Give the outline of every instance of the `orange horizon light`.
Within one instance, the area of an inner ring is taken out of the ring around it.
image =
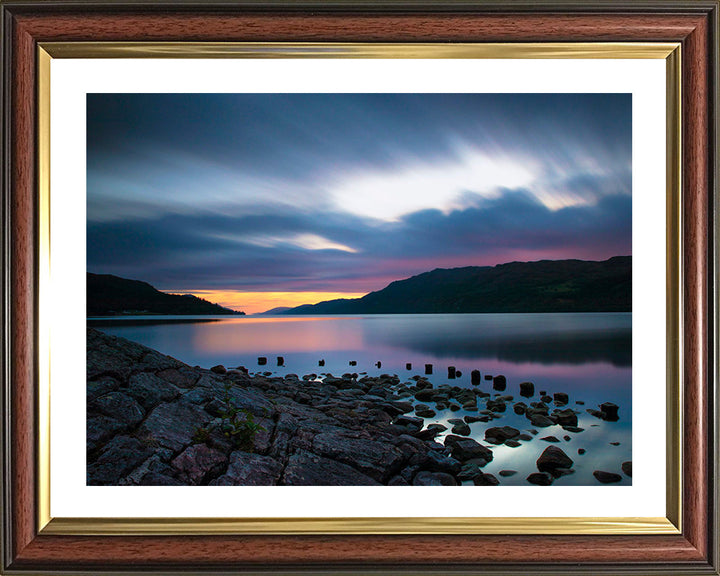
[[[231,309],[249,314],[258,314],[279,307],[294,307],[306,304],[314,304],[324,301],[345,298],[350,299],[363,297],[367,293],[339,292],[245,292],[214,290],[163,290],[168,293],[179,294],[190,294]]]

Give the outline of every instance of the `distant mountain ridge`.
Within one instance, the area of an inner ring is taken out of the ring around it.
[[[533,262],[514,262],[493,266],[437,269],[402,280],[393,282],[383,289],[357,299],[341,299],[300,306],[289,310],[283,314],[379,314],[558,312],[630,312],[632,307],[632,256],[617,256],[604,261],[562,260],[545,260]]]
[[[244,315],[244,313],[235,311],[207,301],[192,295],[167,294],[159,291],[149,284],[141,281],[127,279],[107,274],[95,274],[87,272],[87,316],[115,316],[135,314],[198,315]]]

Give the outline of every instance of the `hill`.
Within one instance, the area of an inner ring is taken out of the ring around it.
[[[110,316],[136,314],[199,315],[227,315],[244,314],[207,301],[192,295],[179,295],[160,292],[146,282],[126,279],[112,275],[102,274],[94,274],[87,272],[87,316]]]
[[[515,262],[489,267],[468,267],[449,269],[437,269],[406,279],[393,282],[383,289],[358,299],[339,299],[293,308],[284,314],[356,314],[473,313],[554,312],[631,312],[632,298],[632,256],[617,256],[604,261],[561,260],[557,261]]]

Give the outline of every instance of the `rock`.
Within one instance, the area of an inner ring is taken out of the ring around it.
[[[412,480],[412,485],[417,486],[456,486],[457,483],[454,477],[447,473],[439,472],[419,471]]]
[[[563,426],[568,426],[577,427],[578,421],[577,415],[572,409],[568,408],[566,409],[554,412],[554,416],[557,418],[557,423]]]
[[[532,440],[532,436],[528,434],[524,433],[521,433],[517,438],[518,440],[523,441],[528,441]]]
[[[300,450],[289,458],[288,463],[283,474],[281,483],[288,485],[303,486],[368,486],[381,485],[378,481],[348,465],[331,459],[325,458],[304,450]],[[405,486],[408,482],[403,480]]]
[[[476,386],[480,384],[481,380],[481,374],[479,370],[472,370],[471,373],[471,384]]]
[[[179,388],[186,389],[193,387],[199,379],[198,373],[188,367],[179,367],[177,368],[170,368],[160,371],[156,375],[163,380]]]
[[[180,480],[161,473],[151,471],[144,475],[138,484],[144,486],[180,486],[185,485]]]
[[[549,474],[545,472],[534,472],[527,477],[527,481],[532,484],[544,486],[548,486],[552,484],[554,478]]]
[[[393,424],[407,428],[408,430],[418,432],[423,426],[423,419],[416,417],[402,415],[396,418]]]
[[[199,485],[207,484],[209,480],[216,476],[223,470],[229,460],[226,455],[219,451],[209,447],[204,444],[197,444],[189,447],[185,450],[171,462],[172,467],[176,469],[178,478],[182,484]]]
[[[622,477],[618,474],[599,470],[595,470],[593,473],[594,477],[600,482],[605,484],[610,483],[615,483],[621,481]]]
[[[559,392],[557,392],[553,394],[553,398],[555,402],[556,405],[564,405],[568,404],[569,400],[569,397],[567,393]]]
[[[541,401],[545,403],[549,403],[553,400],[551,396],[544,394],[542,395],[541,396]]]
[[[477,486],[495,486],[499,485],[499,481],[497,479],[494,475],[480,472],[475,476],[473,478],[473,483]]]
[[[559,439],[557,437],[553,436],[546,436],[539,439],[541,440],[553,443],[558,443],[559,441]]]
[[[500,476],[505,477],[509,477],[514,475],[518,473],[517,472],[516,470],[509,470],[505,469],[507,470],[501,470],[499,473]]]
[[[136,438],[125,436],[117,436],[108,442],[95,462],[88,465],[87,470],[87,485],[102,485],[117,484],[119,480],[128,474],[145,460],[150,457],[153,451],[151,447]]]
[[[409,486],[409,485],[408,481],[403,478],[402,476],[398,475],[390,479],[387,484],[389,486]],[[412,368],[406,368],[409,370]]]
[[[506,405],[504,401],[495,399],[489,399],[486,404],[487,409],[493,412],[501,412],[501,413],[506,411]]]
[[[313,451],[317,454],[349,465],[379,482],[385,482],[399,471],[404,460],[402,452],[395,446],[373,440],[349,437],[335,433],[322,433],[315,436],[312,443]]]
[[[603,419],[607,421],[614,422],[619,419],[618,412],[619,407],[615,404],[610,402],[606,402],[600,405],[600,410],[603,415]]]
[[[610,442],[609,445],[615,446],[619,446],[620,444],[620,442]]]
[[[457,475],[457,479],[461,481],[466,481],[471,480],[480,473],[480,462],[484,466],[487,462],[483,460],[479,461],[475,460],[464,463],[460,471]]]
[[[504,442],[504,445],[514,448],[521,446],[520,442],[510,439]]]
[[[127,424],[106,416],[101,415],[97,416],[88,417],[86,427],[86,450],[89,452],[94,450],[107,440],[116,435],[127,430],[128,428]]]
[[[205,426],[211,417],[198,406],[180,401],[170,403],[162,403],[151,412],[142,425],[140,430],[146,436],[153,439],[161,446],[177,451],[190,444],[197,428]]]
[[[493,461],[493,455],[492,450],[480,444],[474,440],[469,438],[465,438],[460,440],[453,442],[451,452],[452,457],[462,462],[472,459],[481,458],[487,462]],[[447,437],[446,439],[445,444],[448,445]]]
[[[493,376],[489,374],[486,374],[484,377],[485,380],[489,381],[493,379]]]
[[[404,414],[413,411],[413,404],[410,402],[396,400],[398,401],[392,401],[388,403],[399,411],[399,414]]]
[[[464,421],[469,424],[472,423],[479,422],[477,421],[482,421],[482,417],[478,416],[470,415],[465,415],[463,418]]]
[[[564,434],[563,439],[567,442],[571,441],[571,437],[569,435],[565,435]]]
[[[427,426],[427,429],[435,431],[438,434],[448,429],[445,425],[438,423],[432,423]]]
[[[179,397],[180,391],[177,387],[166,380],[150,373],[139,373],[131,376],[128,383],[127,392],[142,406],[145,411],[151,410],[162,402],[170,401]]]
[[[139,423],[145,416],[145,412],[135,400],[123,392],[115,391],[96,398],[88,407],[88,412],[93,413],[99,413],[119,421],[129,427],[133,427]]]
[[[86,399],[88,405],[98,397],[116,390],[120,387],[120,381],[110,376],[106,376],[94,381],[88,381],[86,389]]]
[[[519,436],[520,431],[509,426],[504,426],[502,427],[494,427],[488,428],[485,432],[485,441],[494,444],[501,444],[507,440]]]
[[[541,427],[541,428],[548,427],[554,425],[554,422],[548,417],[542,414],[533,414],[530,419],[531,424],[534,426]]]
[[[425,456],[420,465],[422,469],[432,471],[445,472],[454,476],[460,472],[462,465],[460,461],[456,459],[431,450]]]
[[[584,455],[586,452],[587,451],[583,448],[579,448],[577,451],[578,454],[580,455]]]
[[[225,474],[210,482],[211,485],[224,486],[260,486],[277,484],[283,468],[281,463],[271,457],[239,451],[230,453],[229,464]]]
[[[493,377],[493,389],[500,391],[504,391],[506,388],[506,379],[504,375],[500,375]]]
[[[549,472],[552,474],[557,468],[572,468],[573,462],[562,449],[555,446],[548,446],[543,452],[536,462],[537,467],[540,472]]]
[[[519,386],[520,388],[520,395],[528,398],[533,396],[535,391],[534,388],[534,384],[531,382],[521,382]]]
[[[575,426],[569,426],[565,425],[564,424],[563,429],[569,432],[575,433],[579,433],[584,431],[584,428],[579,427]]]
[[[415,412],[417,416],[424,418],[432,418],[436,416],[436,412],[433,410],[429,408],[424,408],[426,409],[416,410]]]
[[[471,434],[471,430],[468,424],[463,421],[460,423],[456,424],[452,427],[451,431],[455,434],[464,436],[468,436]]]
[[[513,409],[515,413],[516,414],[520,415],[525,414],[525,413],[527,409],[527,405],[523,402],[518,402],[514,404]]]
[[[222,365],[217,365],[210,368],[210,369],[213,373],[220,374],[225,374],[227,373],[227,369]]]
[[[632,477],[632,462],[630,461],[626,461],[621,464],[621,468],[623,473],[629,477]]]

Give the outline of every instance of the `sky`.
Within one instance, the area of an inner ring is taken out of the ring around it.
[[[163,291],[191,293],[247,313],[343,297],[358,297],[396,280],[434,269],[548,259],[575,258],[593,260],[631,254],[631,94],[87,94],[87,271],[146,281]]]

